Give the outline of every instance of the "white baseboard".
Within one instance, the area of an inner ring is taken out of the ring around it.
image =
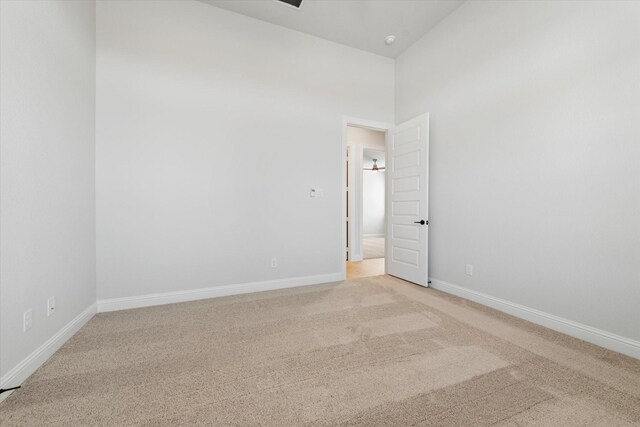
[[[70,338],[96,314],[96,304],[93,303],[56,333],[44,343],[3,376],[0,380],[0,388],[8,388],[20,385],[23,382],[41,366]],[[1,396],[4,400],[9,393],[6,393]]]
[[[311,285],[342,281],[344,276],[342,272],[337,273],[272,280],[219,286],[181,291],[151,294],[129,297],[97,300],[97,307],[98,313],[168,304],[234,295],[280,289]]]
[[[560,317],[515,303],[456,285],[434,278],[430,278],[432,288],[464,298],[531,322],[591,343],[635,358],[640,359],[640,342],[635,340],[618,335]]]

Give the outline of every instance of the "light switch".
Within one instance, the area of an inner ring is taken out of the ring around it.
[[[310,197],[323,197],[324,194],[322,189],[318,188],[311,188],[310,193]]]

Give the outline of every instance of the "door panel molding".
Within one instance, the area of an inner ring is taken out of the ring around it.
[[[386,273],[423,286],[428,286],[428,196],[429,122],[429,114],[424,114],[390,129],[387,133],[387,157],[386,196],[387,228],[388,232],[386,242]]]

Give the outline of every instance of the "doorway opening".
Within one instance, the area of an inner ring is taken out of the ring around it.
[[[428,286],[428,257],[429,143],[429,114],[425,113],[395,126],[366,120],[343,117],[343,133],[340,158],[342,203],[340,208],[341,232],[339,258],[343,267],[342,279],[381,274],[388,274],[422,286]],[[363,247],[362,211],[363,207],[362,188],[365,149],[376,151],[384,151],[385,155],[385,258],[371,258],[379,262],[381,267],[377,270],[363,269],[364,264]],[[368,146],[355,136],[369,133],[375,131],[384,134],[384,150],[379,145]],[[352,267],[352,274],[347,275],[348,267]]]
[[[373,125],[356,121],[357,122],[347,122],[345,131],[346,153],[345,217],[346,261],[346,278],[351,279],[385,274],[386,222],[385,192],[386,186],[385,174],[386,164],[386,131],[390,128],[381,124]]]

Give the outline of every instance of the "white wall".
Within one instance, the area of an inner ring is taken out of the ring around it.
[[[363,176],[363,237],[380,236],[384,236],[384,218],[385,208],[384,204],[385,196],[385,182],[384,173],[374,173],[370,171],[364,171]]]
[[[17,385],[34,365],[29,365],[17,373],[14,368],[72,320],[95,302],[95,193],[94,189],[95,101],[95,4],[88,1],[0,1],[0,157],[1,161],[0,190],[0,369],[4,386]],[[23,333],[23,311],[33,309],[33,328]],[[48,318],[46,301],[51,295],[56,297],[56,312]]]
[[[98,299],[106,299],[274,279],[341,273],[343,260],[339,254],[341,222],[340,164],[342,115],[393,122],[393,61],[219,9],[199,2],[99,1],[97,10],[97,210]],[[324,198],[309,198],[312,185],[324,190]],[[273,256],[278,257],[278,269],[269,266]]]
[[[380,150],[384,152],[385,148],[385,132],[380,131],[356,126],[347,126],[347,141],[348,145],[358,146],[363,149],[371,149]]]
[[[424,112],[431,113],[430,225],[430,272],[432,277],[639,341],[640,335],[640,86],[640,2],[497,2],[467,2],[396,60],[396,111],[398,123]],[[466,263],[474,264],[474,276],[465,276]]]
[[[363,158],[363,181],[362,185],[363,203],[363,238],[374,236],[379,237],[384,236],[385,230],[385,173],[382,171],[375,172],[368,170],[364,170],[364,168],[372,168],[373,164],[372,158],[376,158],[378,167],[385,167],[385,153],[365,150]]]

